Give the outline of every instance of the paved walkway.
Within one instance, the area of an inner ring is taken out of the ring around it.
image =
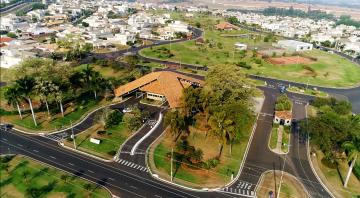
[[[284,127],[283,125],[279,125],[278,131],[277,142],[276,148],[274,150],[275,152],[283,154],[281,153],[284,153],[281,148],[282,144],[282,140],[283,136]]]

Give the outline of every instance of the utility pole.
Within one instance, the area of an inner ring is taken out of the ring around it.
[[[173,182],[173,149],[172,147],[171,154],[171,176],[170,174],[171,178],[171,182]]]
[[[72,122],[70,120],[72,134],[73,142],[74,144],[74,148],[77,149],[76,144],[76,142],[74,134]]]
[[[279,198],[280,194],[280,191],[283,178],[285,165],[286,163],[287,155],[286,153],[283,165],[282,172],[279,185],[277,193],[277,196],[275,197]]]
[[[274,191],[277,196],[277,192],[276,181],[276,177],[275,166],[275,162],[273,162],[273,166],[274,180],[275,181],[274,184],[275,186]]]

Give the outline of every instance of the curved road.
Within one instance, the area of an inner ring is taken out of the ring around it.
[[[145,152],[148,147],[163,131],[162,124],[146,139],[139,146],[134,156],[129,156],[129,148],[147,132],[152,127],[146,126],[124,144],[119,157],[113,163],[107,163],[64,149],[57,144],[58,140],[66,137],[70,134],[71,130],[62,131],[63,135],[59,133],[53,134],[54,137],[45,137],[21,134],[13,130],[0,132],[0,153],[4,154],[8,153],[23,154],[93,181],[110,189],[114,195],[124,197],[249,197],[253,196],[262,172],[271,169],[283,170],[294,175],[302,182],[312,197],[331,197],[329,193],[323,188],[312,171],[307,158],[306,140],[298,134],[296,128],[292,129],[290,152],[286,155],[281,156],[271,152],[267,147],[267,143],[271,130],[275,101],[278,90],[276,86],[280,83],[301,86],[307,86],[300,83],[295,83],[262,77],[252,76],[267,81],[270,86],[262,88],[265,94],[265,101],[258,120],[257,125],[243,169],[239,177],[229,186],[214,192],[199,192],[191,191],[161,182],[150,176],[145,166]],[[354,105],[354,112],[360,112],[360,88],[340,89],[317,87],[318,89],[335,94],[346,96]],[[290,98],[294,101],[293,117],[298,120],[305,119],[305,104],[313,97],[289,93]],[[116,58],[128,52],[136,53],[143,48],[170,43],[170,41],[162,41],[151,45],[107,54],[95,54],[91,57],[102,58]],[[92,125],[93,115],[89,115],[84,121],[74,128],[76,132],[80,132]],[[137,101],[132,100],[127,103],[116,104],[111,108],[122,108],[127,104]],[[201,36],[201,30],[193,29],[195,39]],[[154,111],[153,119],[158,116]],[[172,42],[181,42],[185,40],[172,41]],[[162,61],[176,65],[180,64]],[[199,66],[188,65],[195,68]],[[151,59],[147,60],[156,61]]]

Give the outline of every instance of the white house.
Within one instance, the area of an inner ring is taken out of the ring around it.
[[[126,33],[116,34],[112,37],[108,37],[107,40],[111,43],[116,44],[127,45],[128,42],[135,42],[136,38],[135,40],[135,34],[133,34],[129,32],[124,32]]]
[[[236,50],[247,50],[247,45],[242,43],[235,43],[234,46]]]
[[[278,41],[277,45],[282,48],[289,50],[296,51],[306,51],[311,50],[313,49],[313,45],[308,43],[298,41],[294,40],[281,40],[279,41]]]
[[[180,21],[175,21],[172,23],[168,24],[168,28],[169,27],[175,32],[180,32],[187,33],[189,32],[188,25],[187,23],[184,23]]]

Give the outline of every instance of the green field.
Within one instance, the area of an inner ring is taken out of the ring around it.
[[[126,140],[131,134],[131,131],[126,128],[125,123],[120,123],[119,125],[106,129],[103,128],[100,124],[96,124],[91,127],[80,134],[76,136],[76,141],[77,149],[81,150],[100,157],[107,159],[112,159],[112,158],[119,148]],[[91,137],[101,140],[101,144],[95,144],[90,142]],[[65,144],[73,148],[73,141],[69,139],[65,141]],[[100,134],[96,133],[99,131],[106,131],[105,134]]]
[[[235,65],[242,61],[252,68],[248,69],[243,68],[246,73],[299,82],[323,86],[338,87],[346,87],[356,85],[360,83],[360,66],[359,66],[340,56],[315,49],[311,51],[302,53],[304,56],[308,56],[318,59],[307,65],[302,64],[276,65],[270,63],[258,56],[254,57],[252,51],[254,49],[265,50],[272,47],[272,42],[264,42],[265,35],[260,35],[244,30],[220,31],[214,30],[213,26],[219,21],[225,20],[218,18],[214,18],[211,16],[197,15],[192,18],[183,17],[180,13],[176,13],[174,18],[184,20],[190,24],[194,24],[198,21],[202,24],[206,24],[204,28],[205,32],[204,36],[206,44],[196,44],[195,41],[189,41],[164,45],[151,48],[143,49],[140,53],[144,56],[159,59],[211,67],[216,65],[219,66],[229,64]],[[248,50],[245,57],[238,51],[234,51],[234,44],[238,42],[248,44]],[[224,34],[229,35],[244,34],[249,36],[245,38],[233,37],[224,37]],[[165,51],[169,51],[173,56],[167,56]]]
[[[14,157],[0,157],[1,163],[0,178],[1,182],[0,189],[0,197],[9,198],[32,197],[66,197],[81,198],[85,197],[98,198],[110,198],[111,194],[103,188],[97,185],[84,180],[76,176],[64,172],[54,168],[51,168],[25,157],[16,156]]]

